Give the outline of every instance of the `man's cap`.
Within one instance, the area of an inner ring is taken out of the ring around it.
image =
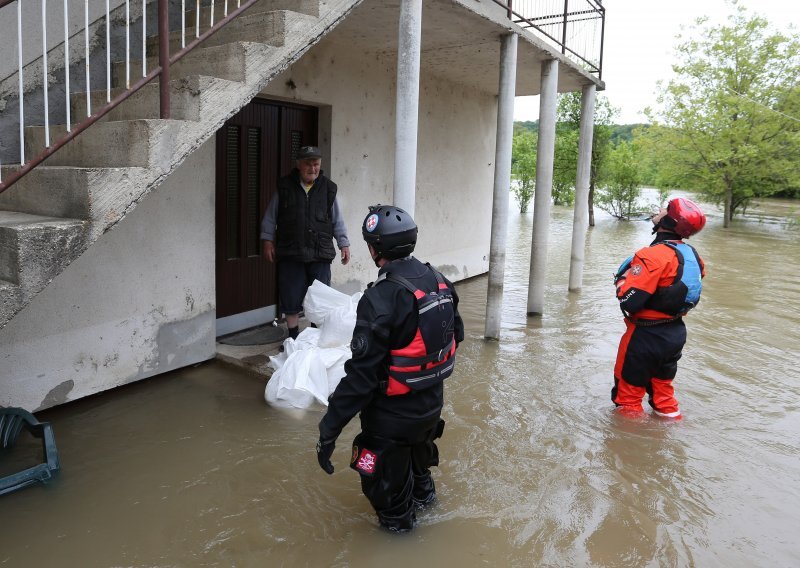
[[[298,151],[296,158],[298,160],[320,158],[322,158],[322,154],[319,148],[315,146],[302,146]]]

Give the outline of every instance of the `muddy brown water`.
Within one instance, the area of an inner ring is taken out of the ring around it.
[[[608,398],[617,343],[624,328],[613,294],[612,272],[624,257],[650,241],[647,222],[621,223],[602,215],[589,234],[584,289],[580,294],[566,294],[572,212],[555,207],[551,233],[545,316],[534,320],[525,317],[531,216],[511,215],[501,342],[483,340],[486,276],[457,285],[469,336],[460,349],[456,374],[448,380],[441,468],[433,470],[441,502],[423,514],[414,533],[398,537],[380,531],[347,461],[355,424],[345,429],[334,456],[335,474],[328,477],[318,468],[313,450],[321,411],[288,412],[270,408],[263,402],[263,383],[217,362],[203,364],[39,414],[53,423],[63,469],[57,481],[0,497],[0,566],[799,566],[800,510],[800,229],[785,218],[797,218],[800,203],[773,201],[723,231],[718,211],[713,212],[706,230],[691,241],[706,259],[708,270],[702,303],[687,320],[689,338],[675,386],[686,419],[673,424],[650,417],[634,420],[617,417]]]

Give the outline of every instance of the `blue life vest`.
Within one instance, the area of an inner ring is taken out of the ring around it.
[[[678,258],[679,264],[678,270],[674,281],[673,286],[679,281],[685,285],[687,289],[683,302],[681,313],[685,314],[699,303],[702,290],[702,276],[699,258],[696,251],[692,246],[682,242],[677,242],[663,241],[661,244],[667,245],[675,251]]]

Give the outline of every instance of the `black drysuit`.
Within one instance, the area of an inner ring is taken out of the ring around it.
[[[391,529],[404,530],[412,528],[415,519],[414,504],[423,505],[435,500],[435,489],[428,467],[438,464],[438,450],[433,441],[441,432],[440,415],[443,404],[443,383],[397,396],[386,396],[391,350],[407,346],[415,337],[418,327],[418,313],[415,296],[398,283],[387,279],[367,289],[357,308],[357,319],[351,344],[352,358],[345,365],[346,374],[330,397],[328,411],[319,424],[321,440],[335,440],[346,425],[359,411],[362,431],[354,443],[353,463],[357,461],[360,448],[366,448],[378,455],[375,471],[367,475],[360,469],[363,492],[375,509],[381,524]],[[380,270],[379,276],[388,270],[401,275],[422,291],[436,291],[438,284],[433,270],[413,257],[391,261]],[[444,280],[452,293],[455,317],[451,324],[454,340],[459,344],[464,338],[463,324],[457,309],[458,299],[452,284]]]

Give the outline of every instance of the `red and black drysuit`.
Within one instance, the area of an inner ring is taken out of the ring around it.
[[[672,384],[686,339],[686,329],[683,322],[685,289],[681,296],[676,279],[679,267],[677,252],[663,241],[682,243],[681,236],[671,232],[658,232],[652,244],[636,252],[626,275],[617,281],[617,295],[621,308],[626,314],[626,331],[621,339],[614,371],[614,386],[611,393],[612,401],[623,410],[638,413],[642,411],[641,400],[645,394],[649,394],[649,403],[656,413],[662,416],[676,418],[681,415]],[[701,277],[705,275],[704,262],[692,248],[700,268]]]
[[[463,323],[457,311],[458,297],[451,283],[429,266],[412,257],[390,261],[381,268],[378,279],[365,292],[357,307],[357,319],[351,344],[352,357],[345,365],[346,374],[330,397],[328,409],[319,426],[321,440],[335,440],[349,421],[360,411],[361,432],[354,441],[351,467],[361,474],[362,491],[376,511],[381,524],[392,530],[409,530],[415,522],[415,508],[435,500],[435,487],[428,467],[438,465],[438,449],[433,440],[441,435],[444,424],[440,417],[443,401],[443,378],[453,370],[456,347],[464,338]],[[432,297],[435,305],[420,313]],[[426,350],[428,357],[419,357]]]

